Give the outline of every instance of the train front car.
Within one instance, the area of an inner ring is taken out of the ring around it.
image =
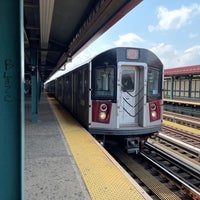
[[[91,95],[89,123],[89,130],[92,134],[105,136],[108,135],[112,135],[124,142],[128,153],[137,153],[140,147],[141,141],[145,140],[147,137],[161,129],[162,117],[162,88],[163,66],[158,57],[149,50],[136,48],[125,48],[121,47],[119,48],[111,49],[95,57],[91,62]]]

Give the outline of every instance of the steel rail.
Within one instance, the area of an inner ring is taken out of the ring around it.
[[[200,166],[198,165],[193,164],[195,163],[189,165],[188,160],[187,161],[179,156],[172,152],[170,152],[159,145],[154,143],[149,143],[149,140],[148,142],[144,144],[151,148],[155,151],[159,152],[159,155],[163,155],[168,158],[177,163],[178,163],[179,166],[178,167],[182,166],[187,169],[187,174],[189,171],[193,171],[194,173],[199,175],[200,173]],[[181,179],[181,177],[179,177],[166,168],[164,167],[148,155],[141,151],[140,154],[146,158],[148,160],[154,164],[158,167],[176,180],[180,183],[196,197],[200,197],[200,191],[196,188],[192,187],[190,183],[186,183],[185,180]],[[191,168],[192,166],[192,170]]]

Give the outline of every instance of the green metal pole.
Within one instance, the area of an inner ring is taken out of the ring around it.
[[[0,49],[0,199],[5,200],[11,200],[15,199],[18,200],[24,199],[24,84],[23,80],[24,76],[24,43],[23,6],[23,0],[5,0],[0,2],[0,24],[1,28],[0,33],[0,42],[1,40]]]
[[[171,80],[171,86],[170,95],[170,99],[173,99],[174,94],[173,96],[174,90],[174,77],[172,75]]]
[[[192,83],[193,75],[192,75],[190,76],[189,77],[189,84],[188,88],[189,86],[188,91],[188,98],[191,98],[192,96]]]
[[[37,74],[38,80],[37,78],[38,90],[38,103],[40,100],[41,94],[41,90],[42,84],[41,86],[42,82],[41,84],[41,78],[39,72],[39,70],[37,71],[38,73]]]

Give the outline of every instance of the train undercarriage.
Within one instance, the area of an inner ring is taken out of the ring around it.
[[[115,137],[117,136],[103,135],[93,135],[98,142],[103,146],[105,146],[109,144],[110,143],[116,143],[116,145],[120,145],[128,154],[138,154],[140,151],[143,145],[150,136],[151,138],[154,134],[158,134],[157,133],[153,133],[151,134],[145,135],[141,137],[142,136],[121,136]]]

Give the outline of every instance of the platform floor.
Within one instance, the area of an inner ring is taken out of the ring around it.
[[[39,106],[38,123],[31,123],[31,99],[26,97],[25,108],[26,113],[25,116],[25,199],[28,200],[74,200],[85,200],[90,199],[90,197],[72,156],[70,151],[68,145],[65,140],[61,129],[54,115],[44,94],[43,94],[40,101]]]
[[[51,104],[51,108],[44,93],[42,94],[39,106],[39,114],[38,123],[32,123],[30,110],[31,104],[30,99],[26,99],[25,152],[25,199],[31,200],[36,199],[44,200],[53,199],[64,199],[68,200],[93,199],[101,200],[108,199],[135,199],[151,199],[123,169],[119,165],[93,138],[88,132],[84,129],[67,113],[53,99],[48,99]],[[52,110],[52,108],[56,114],[57,120]]]
[[[167,99],[163,99],[163,101],[169,103],[182,105],[189,106],[189,105],[192,106],[197,107],[195,106],[200,106],[200,102],[199,101],[194,99],[194,101],[187,99],[189,100],[175,99],[169,99],[165,98]]]
[[[183,125],[173,122],[167,121],[168,120],[163,120],[163,124],[166,125],[168,125],[174,127],[178,129],[184,130],[192,133],[200,135],[200,130],[190,127]]]

